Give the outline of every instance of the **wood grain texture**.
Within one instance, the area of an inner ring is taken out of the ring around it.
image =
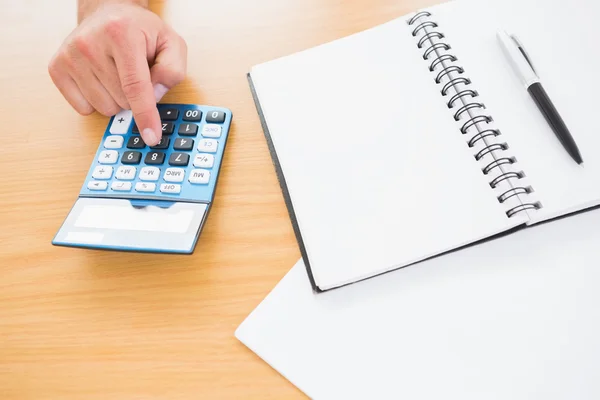
[[[170,256],[92,251],[53,247],[50,242],[74,202],[108,120],[98,115],[83,118],[74,112],[54,87],[47,73],[47,62],[76,22],[75,2],[32,0],[0,3],[2,50],[0,54],[0,111],[4,126],[0,151],[0,167],[3,177],[0,197],[0,399],[50,399],[155,399],[300,398],[304,395],[234,338],[234,330],[288,271],[300,256],[245,75],[252,65],[326,42],[371,27],[438,0],[225,0],[213,1],[175,0],[151,2],[151,6],[186,39],[189,49],[188,78],[165,97],[163,101],[220,105],[233,109],[234,121],[214,207],[196,251],[192,256]]]

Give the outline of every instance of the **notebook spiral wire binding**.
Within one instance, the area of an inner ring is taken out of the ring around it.
[[[429,71],[433,74],[435,83],[441,87],[441,95],[449,98],[447,105],[449,109],[456,110],[453,114],[454,120],[459,124],[461,133],[467,137],[467,145],[475,151],[474,157],[477,162],[483,162],[482,173],[490,178],[489,184],[491,188],[498,191],[497,200],[503,204],[511,199],[515,200],[505,214],[510,218],[520,213],[543,208],[539,201],[521,201],[521,196],[530,195],[534,192],[531,186],[523,185],[522,180],[526,178],[524,172],[515,169],[517,161],[515,157],[507,156],[506,152],[509,148],[507,144],[498,142],[498,138],[501,134],[500,130],[492,127],[493,118],[485,113],[486,105],[478,99],[480,93],[470,88],[471,80],[464,76],[465,71],[463,67],[457,64],[458,58],[450,52],[451,48],[449,44],[442,41],[446,37],[443,33],[437,30],[438,24],[430,19],[431,13],[427,11],[421,11],[413,15],[407,23],[412,29],[412,35],[416,40],[423,59],[428,63]],[[476,134],[471,135],[471,129],[477,130]],[[484,124],[485,128],[481,129],[480,124]]]

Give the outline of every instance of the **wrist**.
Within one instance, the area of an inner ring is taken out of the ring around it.
[[[94,12],[99,8],[106,5],[113,4],[126,4],[137,5],[148,9],[148,4],[149,0],[77,0],[77,19],[78,25],[86,18]]]

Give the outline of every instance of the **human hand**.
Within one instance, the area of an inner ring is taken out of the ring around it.
[[[156,104],[167,91],[184,79],[187,66],[187,47],[185,42],[174,30],[148,9],[133,2],[119,1],[106,1],[82,16],[81,23],[67,38],[49,63],[48,70],[54,83],[65,98],[76,111],[83,115],[88,115],[96,111],[106,116],[114,115],[123,109],[130,109],[145,143],[151,146],[158,144],[162,135],[162,128]]]

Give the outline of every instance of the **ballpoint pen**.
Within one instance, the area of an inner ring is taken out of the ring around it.
[[[529,57],[523,46],[520,42],[514,35],[510,35],[503,31],[499,31],[497,36],[504,53],[523,84],[559,140],[563,146],[573,159],[580,165],[583,161],[578,148],[566,125],[544,89]]]

